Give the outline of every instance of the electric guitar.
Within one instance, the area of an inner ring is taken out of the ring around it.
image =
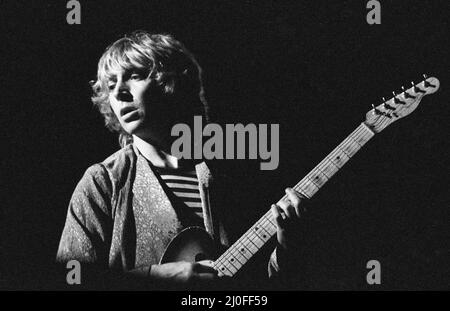
[[[412,87],[406,90],[402,86],[402,92],[381,104],[368,112],[364,121],[328,155],[301,180],[292,188],[309,199],[320,190],[331,177],[337,173],[375,134],[379,133],[391,124],[413,112],[418,106],[423,96],[436,92],[439,88],[440,84],[438,79],[433,77],[427,78],[424,74],[424,80],[416,85],[412,82]],[[275,234],[277,229],[269,209],[263,216],[220,256],[214,261],[213,266],[218,272],[219,276],[232,276],[236,274]],[[160,262],[164,263],[176,261],[188,261],[193,262],[199,260],[199,255],[203,255],[207,258],[214,254],[214,242],[206,231],[198,227],[190,227],[180,232],[169,244]],[[279,200],[287,200],[287,194]]]

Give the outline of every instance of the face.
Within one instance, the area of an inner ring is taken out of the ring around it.
[[[109,91],[109,101],[112,109],[122,127],[128,134],[135,135],[146,141],[160,145],[163,148],[169,146],[174,138],[171,135],[171,129],[177,123],[185,123],[191,120],[192,113],[180,106],[181,101],[179,92],[176,96],[170,96],[163,94],[160,86],[153,80],[149,76],[148,70],[136,68],[124,70],[124,68],[110,73],[111,77],[107,83]]]
[[[148,74],[145,70],[133,69],[125,70],[121,69],[112,73],[112,76],[108,82],[109,94],[109,100],[111,107],[122,127],[127,133],[146,137],[150,124],[150,102],[152,98],[152,80],[148,78]]]

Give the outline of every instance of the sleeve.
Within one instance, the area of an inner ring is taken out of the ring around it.
[[[108,262],[108,252],[112,231],[111,207],[112,187],[107,171],[102,165],[96,164],[88,169],[76,187],[69,204],[67,215],[59,246],[57,253],[57,262],[64,263],[74,259],[84,263],[96,263],[107,266]]]
[[[61,265],[73,260],[79,261],[83,272],[82,281],[84,288],[88,289],[115,290],[147,290],[160,288],[161,284],[148,279],[151,266],[140,267],[127,271],[120,271],[109,268],[109,252],[113,228],[113,210],[114,194],[113,185],[106,170],[102,164],[96,164],[88,169],[76,187],[69,204],[65,224],[60,241],[56,257],[57,263]]]

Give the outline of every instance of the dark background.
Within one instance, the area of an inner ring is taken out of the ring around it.
[[[239,223],[237,232],[249,226],[282,195],[285,187],[296,183],[361,122],[372,104],[380,105],[382,96],[389,98],[404,85],[409,87],[411,81],[419,82],[423,72],[441,79],[441,89],[436,93],[425,97],[416,112],[377,135],[312,201],[302,229],[304,233],[297,252],[299,274],[293,274],[287,289],[389,290],[408,289],[450,289],[450,262],[448,124],[449,116],[448,1],[382,1],[382,25],[367,25],[366,20],[366,1],[319,1],[228,1],[168,1],[81,1],[81,25],[67,25],[65,1],[0,1],[1,40],[2,140],[0,234],[0,289],[55,289],[65,281],[65,273],[55,273],[53,263],[72,191],[87,167],[102,160],[118,149],[115,136],[104,128],[102,119],[91,105],[89,81],[95,78],[97,62],[105,47],[126,33],[136,29],[172,33],[193,52],[204,69],[208,100],[220,123],[280,123],[280,165],[276,171],[260,171],[257,161],[227,161],[230,176],[235,176],[235,187],[232,191],[242,204],[232,210]],[[381,262],[382,284],[374,287],[366,284],[366,262],[374,258]]]

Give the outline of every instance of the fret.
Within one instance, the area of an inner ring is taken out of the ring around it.
[[[236,249],[237,245],[234,245],[228,249],[216,262],[220,262],[224,263],[224,260],[235,268],[239,269],[254,255],[251,253],[246,253],[244,247],[244,252],[240,252],[239,249]]]
[[[256,242],[256,244],[253,243],[256,240],[253,240],[248,237],[249,233],[246,234],[240,239],[231,247],[228,250],[224,256],[234,267],[239,268],[238,265],[241,264],[245,264],[252,256],[255,253],[264,245],[267,240],[271,238],[276,231],[276,225],[271,222],[269,217],[265,216],[259,221],[260,225],[259,226],[255,226],[254,231],[251,231],[252,234],[257,237],[260,243]],[[246,245],[243,239],[247,237],[251,244]],[[245,246],[249,245],[253,250],[253,252]]]
[[[235,251],[245,262],[249,260],[251,257],[251,253],[247,252],[246,251],[245,247],[242,242],[237,241],[239,242],[237,243],[235,243]],[[248,256],[250,257],[247,257]]]
[[[325,175],[324,174],[321,170],[316,167],[316,168],[311,171],[307,176],[307,178],[320,188],[321,187],[327,182],[329,178]]]
[[[276,229],[276,226],[271,220],[272,215],[270,212],[270,211],[263,216],[262,216],[258,222],[260,226],[262,226],[264,230],[270,234],[275,227]]]
[[[254,231],[252,231],[247,234],[250,236],[252,236],[252,242],[259,248],[260,248],[264,245],[265,241],[257,235]]]
[[[357,136],[356,134],[348,137],[350,138],[348,139],[352,140],[353,143],[355,143],[358,149],[357,152],[361,148],[364,143],[362,142],[364,141],[363,137],[364,137],[363,133],[359,133]]]
[[[362,133],[359,135],[352,138],[358,143],[360,147],[364,146],[365,144],[374,134],[372,132],[372,136],[368,136],[370,135],[366,133]]]
[[[339,168],[342,168],[344,165],[349,159],[349,158],[343,151],[339,150],[336,150],[332,152],[328,157],[330,161]]]
[[[347,138],[345,143],[342,144],[337,147],[350,158],[359,150],[359,146],[353,141],[352,141],[348,138]]]
[[[358,152],[361,147],[352,137],[348,137],[347,141],[344,146],[341,147],[344,152],[351,157],[352,157]]]
[[[320,170],[329,178],[331,178],[335,173],[339,171],[339,167],[334,164],[331,160],[325,159],[322,164]]]
[[[227,261],[222,263],[222,267],[226,269],[227,270],[232,273],[233,276],[238,270],[236,267]],[[221,270],[224,271],[224,269]]]
[[[249,234],[245,234],[243,237],[243,239],[247,239],[249,241],[245,244],[247,249],[253,254],[255,254],[259,249],[256,245],[248,235]]]
[[[271,236],[267,231],[263,229],[263,226],[255,226],[254,229],[253,233],[260,238],[260,239],[264,241],[264,242],[268,240]]]
[[[309,198],[310,198],[320,189],[315,184],[308,179],[306,178],[305,177],[302,181],[300,186],[303,191],[302,194],[303,194]]]
[[[230,253],[228,257],[229,262],[231,263],[238,268],[239,268],[248,261],[240,255],[238,252],[237,254],[234,248],[230,250]]]
[[[311,196],[305,187],[306,184],[303,179],[302,181],[297,184],[292,188],[297,191],[306,197],[310,198]]]
[[[229,253],[226,259],[230,266],[231,268],[231,266],[236,269],[236,272],[243,266],[234,256]]]
[[[271,231],[269,227],[265,224],[263,223],[265,218],[263,217],[262,217],[259,222],[260,228],[262,230],[258,231],[263,235],[264,240],[266,238],[264,237],[268,235],[270,236],[272,232]]]
[[[236,273],[234,272],[233,272],[227,267],[223,264],[219,265],[213,265],[214,268],[218,271],[219,271],[219,274],[225,275],[230,277],[234,275]]]
[[[241,243],[241,244],[235,246],[237,247],[240,254],[244,257],[245,257],[246,261],[247,261],[251,258],[254,253],[249,250],[246,245],[242,242]]]
[[[271,220],[272,216],[271,213],[268,215],[264,215],[266,216],[262,217],[260,222],[264,227],[264,228],[268,233],[275,232],[277,227],[276,228],[276,224]]]
[[[363,123],[362,123],[359,128],[361,129],[359,135],[355,135],[355,137],[353,137],[358,144],[362,147],[366,143],[375,135],[374,132]]]

